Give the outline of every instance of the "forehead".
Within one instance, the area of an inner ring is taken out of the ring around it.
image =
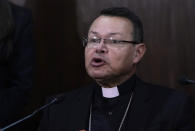
[[[99,17],[95,19],[90,28],[88,34],[89,32],[89,36],[90,34],[105,35],[121,35],[123,36],[132,34],[133,30],[133,26],[131,21],[126,18],[121,17],[109,16],[99,16]]]

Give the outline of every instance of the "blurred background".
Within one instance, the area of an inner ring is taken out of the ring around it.
[[[126,6],[137,14],[141,19],[144,25],[144,36],[148,51],[138,68],[138,74],[144,81],[166,86],[187,92],[195,99],[195,86],[190,85],[184,86],[179,85],[178,80],[183,75],[187,76],[191,79],[195,80],[195,7],[195,0],[138,0],[60,0],[9,0],[19,5],[23,6],[32,10],[34,23],[34,38],[36,42],[36,62],[34,71],[33,88],[31,104],[26,109],[25,116],[44,103],[45,99],[49,96],[80,87],[90,82],[91,82],[85,71],[84,64],[83,49],[81,42],[81,38],[86,35],[90,23],[97,15],[101,9],[113,6]],[[28,130],[34,130],[39,122],[39,115],[26,122],[28,125]]]

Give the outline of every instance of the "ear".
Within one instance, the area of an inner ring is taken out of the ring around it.
[[[142,58],[144,55],[146,51],[146,47],[144,43],[142,43],[134,45],[135,47],[134,57],[133,62],[135,64],[139,63]]]

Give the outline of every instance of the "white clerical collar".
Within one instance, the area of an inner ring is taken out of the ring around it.
[[[102,91],[103,97],[108,98],[113,98],[119,96],[119,92],[117,87],[107,88],[102,87]]]

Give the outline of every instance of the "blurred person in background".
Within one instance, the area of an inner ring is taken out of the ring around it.
[[[25,105],[29,102],[31,87],[32,89],[32,70],[34,58],[32,34],[32,15],[30,11],[22,7],[20,7],[10,3],[6,0],[0,0],[0,127],[6,126],[8,124],[15,121],[21,114],[24,110]]]

